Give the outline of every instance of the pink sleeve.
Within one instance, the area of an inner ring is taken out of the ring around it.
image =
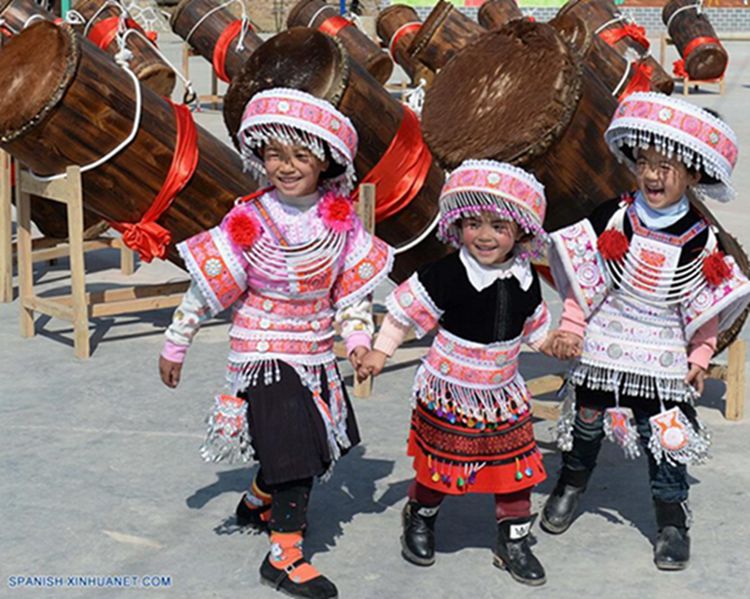
[[[177,344],[166,339],[161,354],[162,357],[172,362],[183,363],[188,349],[189,349],[189,345],[183,345]]]
[[[583,339],[586,326],[585,316],[583,311],[573,295],[572,290],[569,290],[563,304],[563,311],[561,316],[559,330],[577,335]]]
[[[395,351],[403,342],[409,330],[409,327],[405,327],[399,323],[389,315],[387,315],[379,331],[373,348],[382,352],[391,357]]]
[[[696,331],[694,335],[689,341],[689,350],[688,361],[705,369],[707,369],[710,361],[716,349],[718,332],[719,317],[717,316],[708,321]]]
[[[347,357],[356,348],[362,346],[369,350],[371,345],[371,335],[365,331],[355,331],[348,336],[346,340],[346,347]]]

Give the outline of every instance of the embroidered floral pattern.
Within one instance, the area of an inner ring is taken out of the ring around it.
[[[436,326],[443,312],[436,306],[419,280],[417,272],[396,288],[386,299],[386,304],[389,314],[404,326],[409,327],[414,327],[417,336],[421,337]]]

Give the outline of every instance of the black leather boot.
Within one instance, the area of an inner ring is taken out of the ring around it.
[[[439,507],[430,507],[424,506],[415,501],[409,500],[402,511],[402,519],[403,533],[401,537],[402,555],[409,562],[422,566],[431,566],[435,561],[435,540],[434,529]]]
[[[498,524],[498,538],[493,561],[494,565],[502,569],[507,569],[515,580],[524,584],[535,586],[543,585],[547,580],[543,566],[533,554],[529,545],[529,532],[536,515],[528,517],[502,520]]]
[[[680,503],[667,503],[655,498],[654,502],[658,529],[658,534],[654,549],[654,562],[659,570],[682,570],[686,568],[689,562],[690,554],[690,542],[688,531],[690,522],[689,509],[686,502]]]
[[[564,469],[561,473],[560,478],[548,499],[543,509],[540,524],[542,529],[551,534],[561,534],[569,528],[575,518],[580,499],[585,490],[590,473],[586,471],[570,471]]]
[[[268,521],[270,517],[271,504],[254,508],[250,508],[245,501],[245,497],[243,495],[236,509],[236,522],[241,527],[250,527],[252,530],[263,533],[268,533]]]

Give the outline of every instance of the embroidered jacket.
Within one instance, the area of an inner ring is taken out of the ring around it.
[[[692,209],[676,222],[662,230],[650,230],[640,221],[631,200],[613,201],[602,206],[590,218],[553,233],[549,261],[558,290],[569,305],[572,298],[579,305],[586,320],[583,355],[572,373],[572,382],[619,393],[620,388],[631,395],[662,400],[682,401],[694,398],[692,387],[683,382],[688,370],[688,349],[730,326],[750,301],[750,285],[731,256],[722,257],[726,276],[720,281],[709,282],[704,273],[706,261],[721,247],[711,227]]]
[[[537,344],[545,338],[549,323],[549,314],[541,296],[539,280],[527,261],[515,257],[502,269],[498,269],[493,282],[482,287],[480,272],[472,273],[466,268],[482,268],[466,261],[466,255],[456,252],[420,270],[398,287],[387,299],[388,317],[375,344],[376,348],[390,355],[402,339],[394,331],[395,322],[404,330],[413,327],[420,338],[438,325],[438,333],[415,378],[413,398],[441,417],[470,426],[513,420],[529,410],[529,395],[518,369],[518,359],[521,343]]]
[[[333,353],[334,321],[340,322],[349,347],[358,344],[368,345],[372,327],[368,309],[369,294],[389,274],[393,260],[393,249],[365,231],[347,200],[332,209],[332,198],[325,196],[305,212],[283,205],[272,190],[260,196],[237,205],[218,226],[185,241],[177,246],[194,282],[166,335],[173,346],[165,351],[180,358],[173,345],[187,347],[202,319],[233,306],[228,377],[233,395],[257,383],[261,374],[266,384],[279,376],[277,360],[284,361],[294,368],[301,380],[311,391],[327,429],[334,460],[339,455],[338,446],[348,447],[345,429],[346,409]],[[330,407],[320,399],[321,369],[325,369],[329,386]]]

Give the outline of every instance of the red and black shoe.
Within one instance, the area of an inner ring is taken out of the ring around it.
[[[291,596],[312,599],[335,599],[339,596],[336,586],[305,559],[302,552],[302,536],[300,532],[294,533],[278,533],[274,532],[271,536],[271,551],[267,555],[260,567],[260,575],[261,583],[274,588]]]

